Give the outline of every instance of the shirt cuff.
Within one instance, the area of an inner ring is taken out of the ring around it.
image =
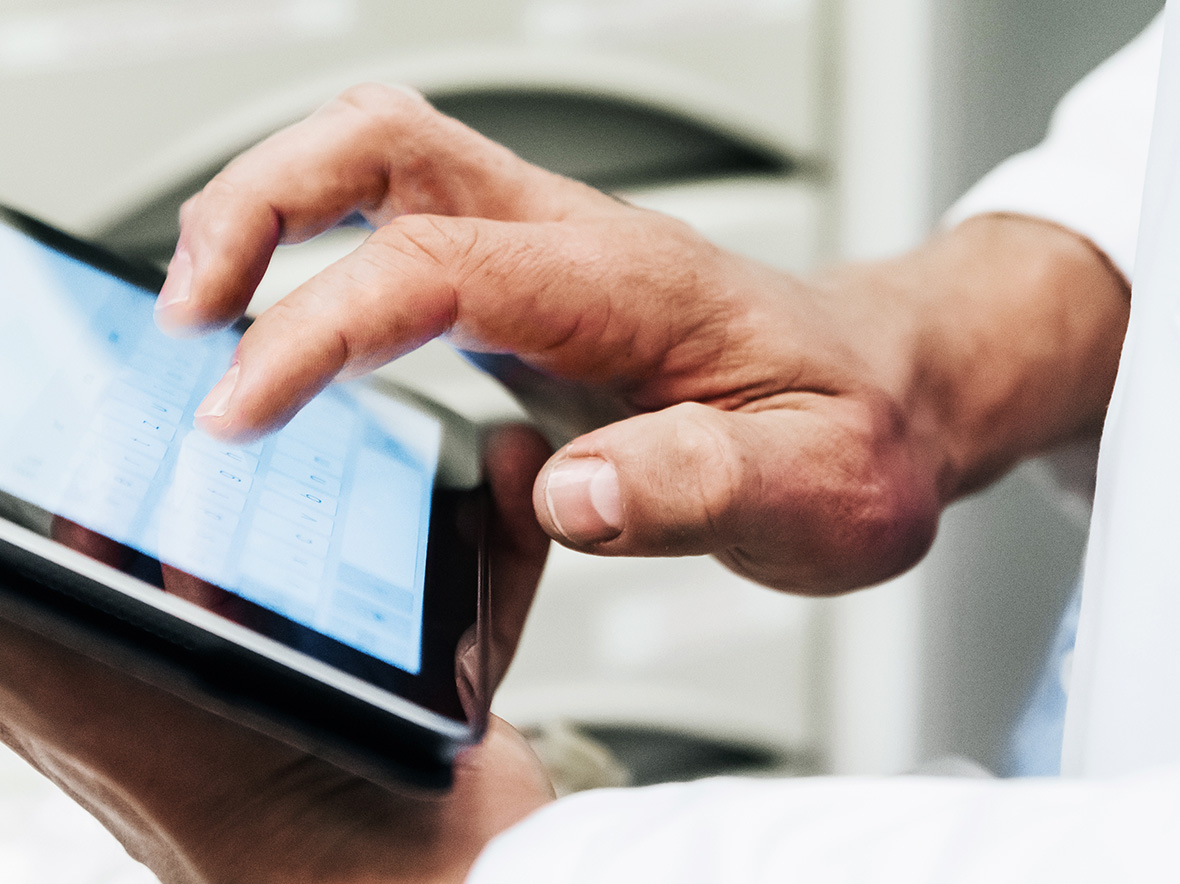
[[[1123,779],[1100,781],[1046,779],[996,780],[918,777],[767,780],[720,779],[638,789],[593,791],[558,800],[493,840],[477,862],[466,884],[780,884],[785,881],[813,884],[958,884],[983,881],[1089,884],[1162,879],[1180,871],[1173,845],[1180,825],[1180,768],[1170,767]]]

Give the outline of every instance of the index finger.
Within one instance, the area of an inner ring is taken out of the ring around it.
[[[589,188],[526,163],[508,150],[434,110],[420,95],[395,87],[370,84],[350,89],[302,121],[280,131],[233,161],[181,209],[181,236],[157,305],[157,322],[167,331],[223,326],[243,313],[267,266],[278,243],[299,242],[326,230],[355,212],[377,227],[400,215],[422,213],[505,220],[550,221],[612,202]]]

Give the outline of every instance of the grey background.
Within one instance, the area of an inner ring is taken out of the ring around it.
[[[1078,573],[1085,543],[1085,529],[1065,518],[1027,473],[1017,473],[986,493],[951,508],[943,519],[939,543],[928,563],[930,575],[922,604],[923,662],[919,750],[924,759],[951,754],[966,755],[995,770],[1004,768],[1007,734],[1026,697]],[[959,194],[1006,156],[1036,144],[1044,135],[1053,107],[1073,83],[1138,33],[1163,6],[1161,0],[958,0],[935,4],[932,217],[938,217]]]
[[[1044,134],[1051,111],[1059,99],[1078,79],[1134,36],[1164,7],[1160,0],[946,0],[933,3],[934,55],[934,153],[933,208],[937,213],[999,161],[1018,150],[1033,146]]]

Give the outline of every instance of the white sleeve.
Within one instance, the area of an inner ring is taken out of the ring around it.
[[[987,175],[950,209],[944,221],[950,225],[974,215],[998,212],[1022,214],[1047,219],[1082,234],[1101,249],[1130,280],[1135,256],[1141,201],[1162,47],[1163,23],[1162,13],[1139,37],[1077,84],[1057,107],[1046,140],[1036,148],[1013,157]]]
[[[1067,881],[1071,884],[1180,880],[1180,766],[1130,778],[1108,781],[945,779],[902,777],[890,779],[709,780],[698,783],[584,793],[557,801],[494,840],[474,867],[467,884],[784,884],[978,884]]]

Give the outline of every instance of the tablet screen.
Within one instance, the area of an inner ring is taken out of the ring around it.
[[[437,418],[400,403],[386,402],[378,413],[365,405],[371,392],[357,385],[334,385],[311,402],[281,431],[250,445],[226,445],[193,428],[193,412],[229,364],[241,333],[231,328],[193,340],[173,340],[158,332],[153,320],[154,294],[61,253],[6,225],[0,225],[0,476],[0,492],[54,516],[54,534],[89,537],[82,545],[119,544],[160,562],[190,594],[228,593],[413,675],[422,665],[422,614],[430,510],[442,430]]]

